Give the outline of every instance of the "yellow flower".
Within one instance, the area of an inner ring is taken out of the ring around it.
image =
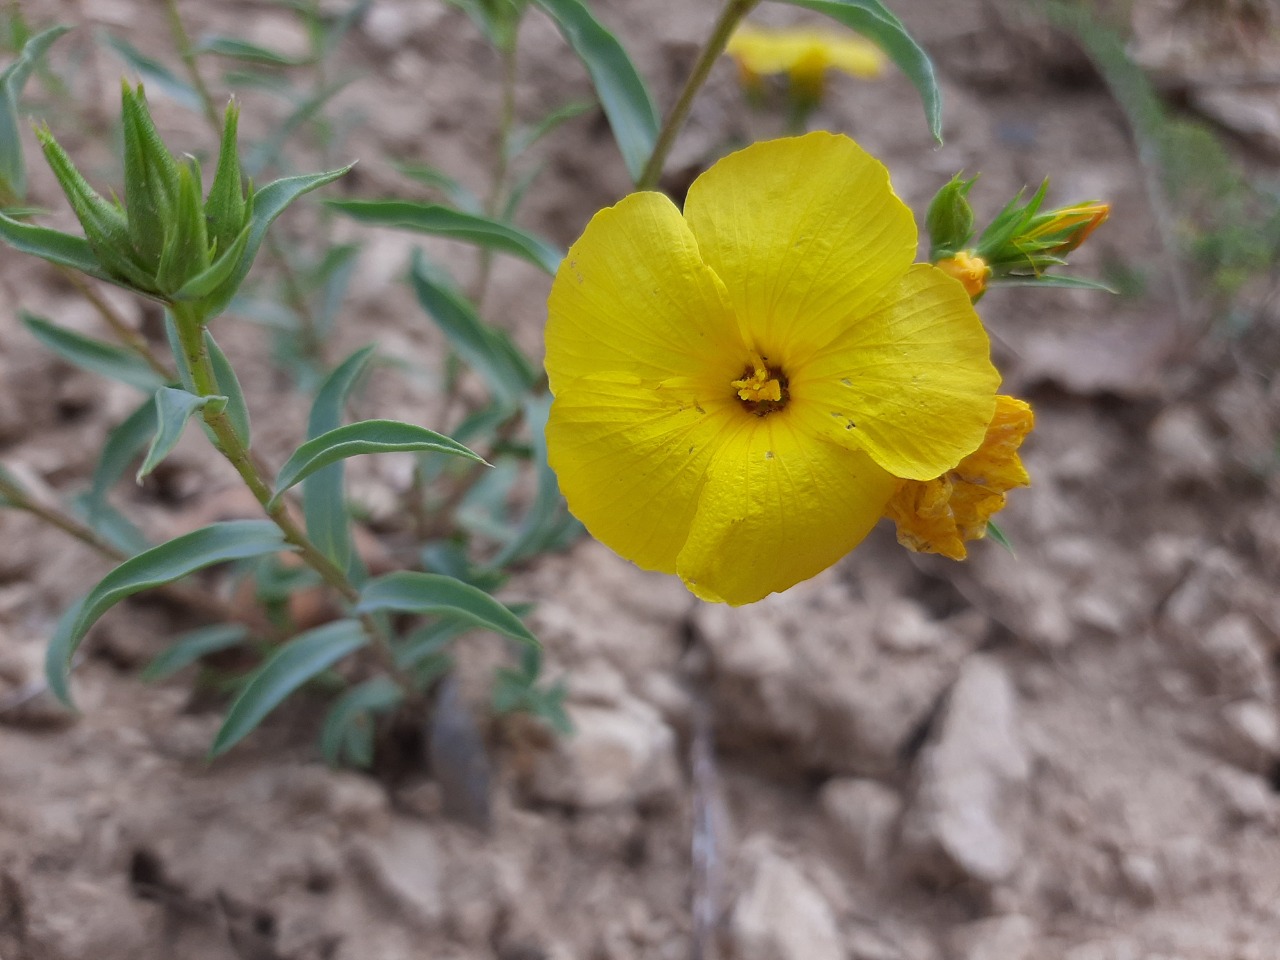
[[[910,210],[893,194],[885,168],[845,136],[816,133],[756,144],[716,162],[689,190],[683,213],[661,193],[639,192],[596,214],[557,272],[549,300],[546,365],[554,398],[547,429],[549,457],[571,510],[595,537],[643,568],[678,574],[700,598],[737,604],[752,602],[819,573],[854,547],[879,519],[902,478],[925,480],[942,475],[979,447],[994,413],[998,381],[983,327],[961,287],[929,264],[912,265],[918,237]]]
[[[965,541],[984,538],[990,517],[1005,506],[1007,491],[1030,483],[1017,451],[1034,425],[1033,411],[1026,402],[1007,396],[998,396],[995,413],[981,446],[950,471],[931,481],[905,481],[889,503],[886,514],[897,526],[899,543],[918,552],[937,553],[955,560],[966,559]]]
[[[986,290],[988,278],[992,275],[991,267],[981,258],[968,251],[959,251],[953,256],[937,261],[936,266],[944,272],[960,281],[966,291],[973,300],[977,298]]]
[[[794,93],[802,98],[816,101],[822,94],[827,69],[837,69],[856,77],[873,78],[882,74],[887,59],[877,46],[859,36],[805,28],[783,29],[764,29],[743,23],[732,35],[725,49],[737,64],[742,85],[749,90],[758,89],[762,75],[787,74]]]

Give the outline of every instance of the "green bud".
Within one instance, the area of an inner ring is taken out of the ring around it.
[[[973,235],[974,225],[974,214],[966,196],[978,178],[964,179],[958,174],[939,190],[931,202],[926,215],[926,227],[930,237],[930,261],[936,261],[953,256],[965,246]]]
[[[165,243],[165,227],[173,215],[178,193],[179,167],[160,137],[148,110],[144,90],[140,84],[135,90],[126,80],[122,90],[122,121],[124,136],[125,205],[128,211],[130,238],[145,263],[155,264],[162,255]]]
[[[47,160],[81,224],[90,247],[106,271],[149,293],[154,291],[151,276],[133,250],[126,214],[117,203],[108,202],[92,188],[76,168],[46,126],[35,130]]]
[[[186,163],[178,167],[178,191],[171,217],[166,225],[163,250],[156,276],[157,285],[162,294],[169,296],[181,289],[187,281],[202,274],[212,264],[201,193],[200,167],[194,158],[188,158]]]
[[[217,255],[225,252],[243,232],[248,219],[248,205],[245,197],[238,151],[237,138],[239,108],[233,99],[225,111],[220,151],[213,182],[205,206],[209,235]]]

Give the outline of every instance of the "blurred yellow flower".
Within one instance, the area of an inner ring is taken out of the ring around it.
[[[898,539],[902,545],[918,552],[937,553],[955,560],[966,559],[966,541],[984,538],[990,518],[1005,505],[1007,491],[1030,483],[1017,451],[1034,425],[1033,411],[1026,402],[1007,396],[998,396],[995,413],[981,446],[952,469],[936,479],[924,481],[905,481],[889,503],[886,514],[897,525]]]
[[[971,298],[975,299],[985,292],[988,280],[992,273],[990,266],[980,257],[968,251],[959,251],[955,255],[938,261],[935,265],[944,272],[960,281]]]
[[[888,60],[876,45],[857,35],[805,28],[768,29],[742,24],[731,37],[725,50],[737,64],[742,85],[749,90],[758,89],[763,75],[787,74],[794,95],[806,100],[817,101],[822,95],[827,70],[834,69],[862,78],[879,77]]]
[[[644,568],[677,574],[701,598],[743,605],[807,579],[834,563],[867,535],[904,479],[927,480],[948,472],[979,447],[994,416],[998,380],[983,327],[962,287],[931,265],[913,263],[918,234],[910,210],[893,194],[885,168],[845,136],[814,134],[756,144],[723,159],[693,182],[682,212],[661,193],[639,192],[596,214],[559,268],[549,299],[546,366],[554,399],[547,430],[549,458],[571,510],[599,540]]]

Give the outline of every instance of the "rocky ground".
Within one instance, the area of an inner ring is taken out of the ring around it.
[[[567,686],[576,736],[557,740],[532,722],[485,722],[496,772],[488,833],[443,816],[439,787],[422,773],[377,777],[325,768],[314,753],[315,707],[298,703],[215,764],[204,758],[221,713],[187,676],[145,688],[136,672],[190,616],[143,601],[118,609],[98,627],[75,679],[80,716],[17,694],[39,678],[45,641],[62,605],[106,565],[24,515],[0,512],[0,848],[0,957],[9,960],[681,959],[692,956],[700,914],[719,918],[716,955],[737,960],[1269,960],[1280,955],[1280,735],[1275,686],[1280,643],[1280,487],[1273,454],[1280,429],[1280,317],[1259,281],[1231,306],[1248,320],[1231,328],[1193,285],[1190,305],[1175,298],[1172,275],[1188,275],[1168,246],[1126,118],[1070,39],[985,2],[893,2],[936,59],[946,99],[946,146],[931,147],[914,92],[902,78],[837,82],[812,124],[851,133],[889,164],[897,190],[917,209],[955,171],[983,172],[972,198],[990,216],[1018,187],[1052,175],[1054,200],[1109,199],[1113,218],[1076,257],[1082,274],[1119,262],[1146,276],[1145,293],[1117,298],[1084,291],[996,290],[981,302],[1010,391],[1034,402],[1039,424],[1024,453],[1035,484],[1013,498],[1004,523],[1017,556],[987,544],[965,565],[903,553],[883,528],[838,567],[784,594],[739,610],[698,604],[672,579],[640,572],[591,541],[531,565],[507,593],[539,604],[530,621]],[[360,173],[346,189],[367,197],[407,189],[387,158],[425,158],[483,190],[496,105],[496,62],[464,14],[427,0],[375,0],[339,58],[362,77],[333,102]],[[0,454],[33,481],[66,491],[84,482],[99,436],[131,407],[133,395],[55,362],[16,321],[19,306],[89,330],[95,317],[51,271],[6,251],[0,260]],[[1138,3],[1139,51],[1160,80],[1231,128],[1242,158],[1274,181],[1277,155],[1262,90],[1205,81],[1204,63],[1276,82],[1265,5]],[[588,112],[539,147],[546,166],[520,219],[564,245],[628,184],[602,119]],[[367,243],[332,355],[373,340],[434,370],[441,346],[398,279],[415,237],[341,227]],[[230,476],[190,436],[155,483],[125,494],[124,505],[158,536],[243,509]],[[714,14],[712,3],[597,3],[667,104]],[[146,3],[41,0],[24,11],[35,23],[76,22],[74,83],[110,114],[118,62],[91,42],[95,25],[166,50],[162,17]],[[267,363],[262,329],[231,319],[222,337],[244,380],[262,452],[277,464],[305,422],[306,404]],[[779,122],[747,109],[728,63],[719,65],[673,158],[673,189],[728,145],[777,133]],[[529,118],[588,90],[549,22],[531,12],[522,35],[520,112]],[[546,278],[504,261],[485,310],[537,355]],[[304,41],[282,7],[248,2],[184,6],[194,23],[286,48]],[[362,412],[437,425],[436,381],[392,372],[370,385]],[[352,486],[373,516],[405,480],[397,463],[369,465]],[[497,648],[481,637],[464,654],[463,689],[477,707]],[[161,107],[162,127],[177,138],[204,136],[198,117]],[[465,272],[471,252],[432,242],[433,253]],[[245,125],[251,136],[271,127],[248,94]],[[73,152],[94,150],[93,124],[65,137]],[[138,305],[110,294],[133,321],[150,322]],[[36,199],[60,207],[45,178]]]

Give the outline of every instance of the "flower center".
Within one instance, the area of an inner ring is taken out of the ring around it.
[[[741,378],[731,383],[741,403],[748,411],[757,416],[764,416],[785,408],[789,401],[788,380],[780,368],[768,365],[768,359],[754,354],[751,361],[746,365]]]

